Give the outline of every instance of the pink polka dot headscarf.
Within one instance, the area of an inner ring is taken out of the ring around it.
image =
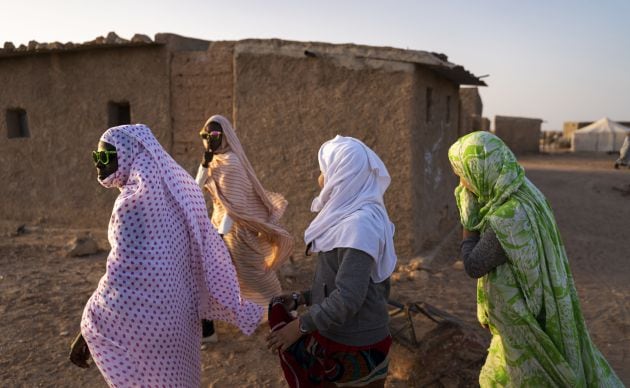
[[[147,126],[141,125],[126,125],[109,129],[100,139],[117,147],[118,170],[100,182],[104,187],[118,187],[121,192],[115,202],[108,231],[111,250],[107,259],[106,272],[85,307],[80,328],[95,362],[108,385],[113,387],[142,386],[200,386],[201,358],[201,318],[223,320],[236,326],[246,334],[252,334],[262,317],[262,308],[242,298],[235,270],[226,247],[210,223],[204,198],[193,178],[176,163],[160,145]]]
[[[174,244],[180,244],[182,239],[190,244],[191,272],[196,278],[199,294],[198,313],[202,318],[222,320],[237,326],[246,334],[252,334],[262,317],[262,308],[241,298],[235,270],[223,241],[211,225],[202,192],[194,180],[163,148],[146,125],[136,124],[110,128],[102,135],[101,140],[116,146],[119,170],[100,182],[106,187],[117,187],[122,191],[114,206],[111,223],[109,229],[109,236],[112,248],[132,255],[135,249],[146,249],[152,235],[170,236]],[[161,211],[157,204],[170,203],[179,207],[183,213],[187,236],[171,236],[168,222],[158,222]],[[155,251],[155,257],[165,257],[164,253],[173,251],[168,242],[161,241],[163,252]],[[138,213],[132,209],[144,208],[142,218],[134,218]],[[162,201],[163,196],[172,197],[170,201]],[[157,249],[155,244],[151,249]]]

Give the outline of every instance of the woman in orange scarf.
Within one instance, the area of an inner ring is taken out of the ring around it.
[[[286,208],[287,202],[282,195],[266,191],[258,180],[252,167],[230,122],[224,116],[216,115],[208,119],[201,132],[205,148],[204,158],[197,174],[197,182],[205,186],[212,196],[213,205],[212,222],[214,226],[223,237],[235,265],[243,297],[263,306],[267,306],[272,296],[281,294],[281,287],[275,272],[292,254],[293,246],[292,236],[278,222]]]

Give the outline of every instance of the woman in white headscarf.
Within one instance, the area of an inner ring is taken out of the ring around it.
[[[321,173],[319,181],[322,192],[314,199],[311,210],[318,213],[305,232],[305,241],[311,252],[319,252],[312,288],[307,291],[279,296],[272,301],[269,318],[272,331],[268,337],[268,348],[278,350],[287,381],[291,387],[318,385],[326,382],[346,386],[383,386],[388,371],[391,337],[388,327],[389,317],[387,307],[390,285],[389,277],[397,264],[393,241],[394,226],[390,221],[382,199],[391,179],[384,164],[376,154],[359,140],[349,137],[338,136],[322,145],[318,156]],[[294,320],[287,311],[295,309],[301,304],[310,306],[307,312]]]

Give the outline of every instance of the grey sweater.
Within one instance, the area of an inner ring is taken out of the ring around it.
[[[380,341],[389,335],[388,323],[389,319],[387,305],[390,289],[390,283],[389,278],[380,283],[374,283],[370,277],[375,263],[374,259],[365,252],[351,248],[337,248],[328,252],[320,252],[310,293],[310,302],[307,296],[307,302],[310,306],[309,311],[300,317],[303,328],[309,331],[317,331],[325,337],[337,342],[353,346],[360,346],[369,345]]]
[[[471,277],[476,278],[480,278],[492,270],[499,265],[504,264],[508,259],[493,230],[488,228],[488,231],[483,233],[481,237],[475,236],[469,237],[461,242],[461,255],[466,273]]]

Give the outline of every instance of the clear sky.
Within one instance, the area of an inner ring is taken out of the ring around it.
[[[11,40],[15,45],[33,40],[44,42],[83,42],[112,31],[129,40],[134,33],[143,33],[152,37],[156,32],[168,32],[210,40],[231,40],[249,38],[266,38],[389,46],[446,53],[450,61],[462,65],[476,75],[491,74],[485,79],[490,86],[481,90],[484,106],[484,116],[509,115],[542,118],[544,129],[561,129],[563,121],[594,120],[607,116],[615,120],[630,121],[630,1],[626,0],[532,0],[391,1],[296,0],[224,1],[164,0],[142,1],[103,0],[99,1],[0,0],[0,43]]]

